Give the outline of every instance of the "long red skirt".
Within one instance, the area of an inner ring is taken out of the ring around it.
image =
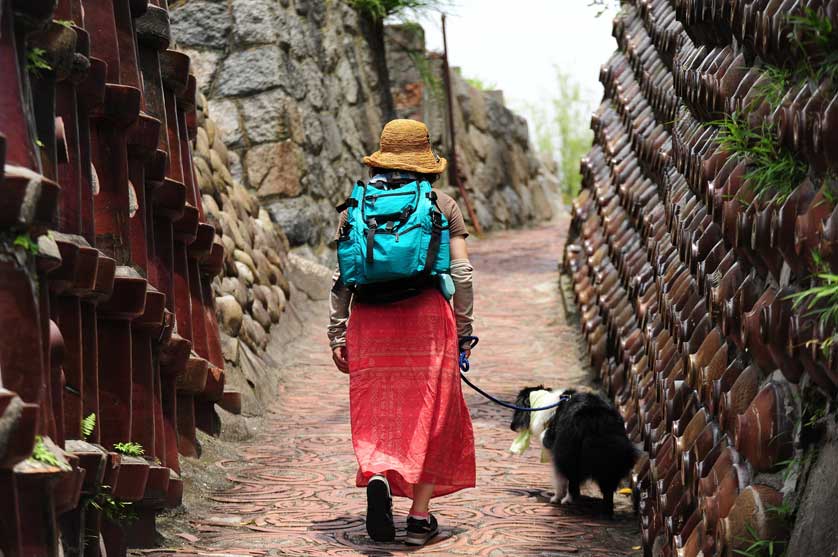
[[[353,446],[359,465],[356,482],[362,488],[374,474],[387,476],[393,495],[413,497],[412,484],[423,483],[435,484],[434,498],[475,486],[475,458],[473,429],[468,409],[463,398],[458,368],[456,327],[452,309],[437,290],[430,290],[412,298],[386,305],[353,304],[347,332],[347,347],[350,375],[350,402]]]

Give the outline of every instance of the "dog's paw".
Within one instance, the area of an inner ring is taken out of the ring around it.
[[[549,501],[552,504],[560,504],[560,499],[558,495],[556,494],[551,497]]]
[[[567,493],[561,500],[560,504],[564,504],[573,503],[574,499],[570,493]]]

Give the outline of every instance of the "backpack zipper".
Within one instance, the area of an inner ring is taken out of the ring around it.
[[[371,199],[371,205],[375,206],[374,205],[378,198],[383,197],[399,196],[403,196],[407,195],[414,196],[416,192],[410,191],[412,192],[394,192],[374,194],[365,197],[365,199]]]
[[[397,230],[387,231],[386,229],[382,229],[376,230],[376,234],[395,234],[395,242],[398,243],[400,235],[402,235],[417,228],[421,227],[421,222],[416,224],[412,225],[403,230]]]

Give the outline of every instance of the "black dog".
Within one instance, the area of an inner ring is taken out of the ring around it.
[[[613,515],[613,496],[621,480],[626,477],[636,462],[637,451],[626,434],[623,419],[614,407],[602,397],[595,394],[565,390],[561,395],[572,395],[554,410],[542,411],[552,413],[542,437],[542,445],[551,452],[556,474],[555,481],[556,493],[551,502],[568,503],[579,497],[581,484],[590,479],[596,482],[603,496],[604,510],[608,515]],[[528,412],[516,411],[513,417],[512,428],[517,431],[530,427]],[[529,397],[532,392],[545,389],[538,387],[523,389],[519,394],[517,404],[529,408]]]

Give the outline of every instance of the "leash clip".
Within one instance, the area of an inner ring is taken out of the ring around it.
[[[475,336],[463,336],[458,339],[458,347],[460,351],[459,356],[459,366],[461,371],[468,372],[470,368],[470,363],[466,355],[466,351],[474,348],[479,343],[479,338]]]

